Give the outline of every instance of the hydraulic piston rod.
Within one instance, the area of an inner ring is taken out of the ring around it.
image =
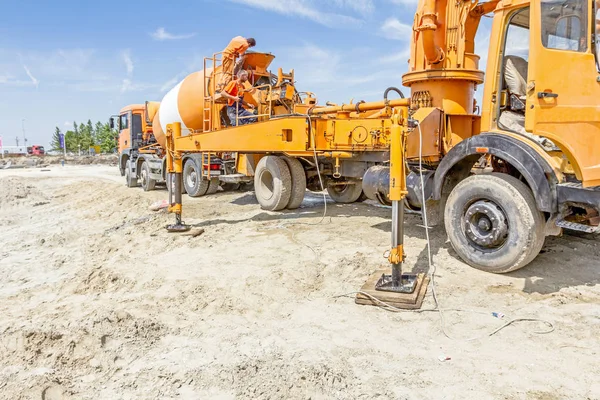
[[[379,280],[375,286],[376,290],[380,290],[405,293],[413,293],[416,283],[416,276],[403,274],[402,269],[404,258],[403,244],[404,232],[403,224],[404,222],[404,199],[407,194],[405,167],[404,163],[405,141],[406,130],[408,118],[408,107],[402,107],[400,113],[396,113],[392,117],[390,156],[390,198],[392,205],[391,247],[388,259],[391,265],[391,275],[383,275]]]
[[[182,186],[183,166],[181,153],[175,150],[174,141],[181,137],[181,123],[177,122],[167,126],[166,140],[167,148],[167,170],[171,179],[168,180],[169,202],[169,206],[168,211],[175,214],[176,224],[169,225],[165,228],[171,232],[180,232],[189,230],[190,226],[183,223],[181,218],[182,210]]]

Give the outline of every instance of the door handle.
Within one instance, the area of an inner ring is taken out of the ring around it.
[[[558,96],[558,94],[557,93],[547,92],[538,92],[537,95],[538,99],[547,98],[557,98]]]

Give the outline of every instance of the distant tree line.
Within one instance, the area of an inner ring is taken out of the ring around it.
[[[86,124],[81,123],[78,125],[75,121],[73,124],[73,129],[65,132],[65,139],[66,151],[76,153],[81,149],[82,152],[87,152],[91,146],[99,145],[102,153],[109,153],[114,151],[117,146],[117,132],[111,129],[108,123],[97,122],[94,126],[89,119]],[[51,146],[53,151],[61,151],[60,140],[61,129],[56,127],[51,140]]]

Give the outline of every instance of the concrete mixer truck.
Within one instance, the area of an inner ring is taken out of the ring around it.
[[[382,93],[384,100],[372,103],[361,101],[356,103],[319,107],[313,92],[300,92],[295,85],[294,71],[285,74],[280,67],[275,75],[267,69],[274,59],[274,55],[263,53],[248,53],[242,66],[249,74],[249,80],[244,83],[243,102],[252,105],[256,113],[250,117],[257,122],[244,124],[229,120],[225,99],[216,89],[223,73],[220,61],[220,52],[204,60],[204,69],[188,76],[165,95],[153,122],[153,131],[156,141],[166,148],[168,169],[173,172],[174,160],[183,178],[182,184],[188,193],[195,189],[186,177],[199,166],[185,160],[192,154],[201,155],[202,179],[208,178],[212,170],[206,166],[213,158],[225,152],[236,153],[234,167],[219,176],[220,181],[232,183],[253,180],[257,200],[263,209],[274,211],[297,208],[302,202],[306,190],[319,191],[326,189],[335,202],[350,203],[364,198],[361,182],[365,171],[372,166],[380,165],[389,161],[389,146],[391,142],[392,111],[394,106],[407,103],[408,99],[388,99],[388,95],[403,96],[399,89],[391,88]],[[172,126],[179,123],[181,138],[175,139],[172,135]]]

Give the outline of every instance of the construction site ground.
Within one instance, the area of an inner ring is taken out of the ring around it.
[[[206,232],[196,237],[165,232],[164,226],[174,220],[171,214],[149,211],[150,204],[168,197],[164,189],[151,192],[127,188],[116,167],[104,165],[70,166],[50,165],[46,168],[0,169],[0,399],[277,399],[600,399],[600,239],[585,234],[548,238],[542,254],[527,268],[503,276],[478,271],[461,262],[451,248],[442,227],[431,230],[433,259],[437,267],[437,291],[449,339],[442,332],[439,312],[394,313],[375,307],[355,305],[353,295],[338,297],[358,290],[373,272],[384,265],[390,239],[390,209],[367,203],[328,204],[324,220],[322,194],[309,193],[299,211],[262,212],[251,192],[222,192],[203,198],[184,197],[184,221]],[[428,271],[425,234],[419,215],[408,215],[405,220],[407,269]],[[517,322],[490,337],[486,335],[513,318],[538,318],[555,324],[553,333],[539,334],[549,327],[537,322]],[[434,307],[429,289],[422,309]],[[506,314],[502,319],[492,316],[492,311]]]

